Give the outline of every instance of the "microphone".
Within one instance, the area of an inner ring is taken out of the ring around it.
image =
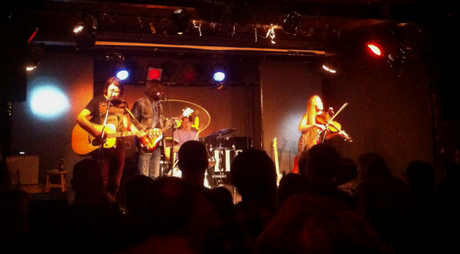
[[[114,92],[116,91],[114,90],[112,90],[111,94],[107,97],[107,101],[112,101]]]
[[[328,110],[328,114],[331,116],[334,116],[335,112],[334,112],[332,107],[331,106]]]
[[[159,93],[157,94],[160,99],[164,101],[166,100],[166,98],[163,93]]]

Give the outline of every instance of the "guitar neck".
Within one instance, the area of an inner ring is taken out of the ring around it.
[[[274,155],[274,159],[276,170],[277,175],[280,175],[279,167],[278,154],[277,143],[276,138],[274,138],[273,143]]]
[[[140,132],[136,131],[124,131],[126,132],[121,132],[111,133],[107,134],[107,138],[116,138],[120,137],[133,136],[138,134]]]
[[[275,156],[275,161],[276,171],[278,175],[280,174],[279,167],[278,154],[276,148],[275,150],[275,154],[274,158]]]

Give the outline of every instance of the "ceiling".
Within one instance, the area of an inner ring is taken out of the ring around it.
[[[371,0],[367,1],[357,0],[208,0],[133,0],[115,1],[41,0],[25,5],[19,1],[8,0],[1,5],[2,29],[10,32],[19,27],[14,33],[22,30],[23,36],[30,39],[32,34],[36,31],[33,42],[61,50],[75,50],[76,42],[72,30],[76,23],[84,17],[90,17],[95,27],[95,45],[87,48],[80,47],[80,51],[85,50],[92,53],[104,52],[113,50],[135,52],[141,54],[227,54],[296,57],[332,56],[346,51],[347,46],[363,40],[376,39],[401,43],[415,43],[409,47],[414,48],[426,26],[457,13],[459,3],[441,0]],[[171,13],[179,7],[185,8],[194,26],[187,32],[179,36],[171,19]],[[301,15],[301,22],[293,34],[282,29],[284,18],[294,10]]]

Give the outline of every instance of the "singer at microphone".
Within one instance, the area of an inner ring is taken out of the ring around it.
[[[125,155],[125,149],[123,136],[110,136],[107,134],[113,134],[127,131],[135,133],[139,132],[131,122],[128,114],[124,114],[125,110],[114,104],[121,103],[121,98],[124,90],[123,85],[120,80],[115,77],[111,77],[106,82],[104,86],[103,94],[98,95],[91,99],[84,109],[81,110],[76,119],[79,126],[91,135],[96,142],[81,142],[80,140],[88,140],[88,134],[83,132],[82,139],[80,137],[72,138],[72,147],[77,154],[89,154],[100,163],[101,169],[101,175],[108,179],[104,184],[102,191],[110,193],[116,199],[123,171]]]

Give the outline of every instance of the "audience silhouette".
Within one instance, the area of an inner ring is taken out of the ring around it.
[[[52,240],[53,245],[48,246],[47,252],[61,252],[65,248],[67,253],[111,253],[119,249],[124,248],[127,243],[126,234],[128,227],[125,219],[114,198],[108,193],[103,191],[103,181],[100,162],[90,158],[86,158],[74,164],[71,186],[75,193],[74,202],[61,210],[56,215],[54,220],[50,223],[48,232],[49,236],[48,240]]]
[[[332,146],[325,143],[321,143],[311,147],[308,151],[306,166],[305,170],[310,194],[328,198],[335,199],[344,203],[351,207],[355,207],[357,203],[355,199],[345,192],[338,190],[336,180],[337,177],[341,171],[341,159],[337,150]]]
[[[254,254],[312,253],[386,253],[377,234],[367,220],[359,215],[343,203],[333,199],[310,195],[295,194],[290,197],[284,202],[266,228],[260,235],[255,246]]]
[[[410,247],[406,244],[409,233],[411,208],[412,206],[412,201],[408,187],[403,180],[392,175],[390,170],[387,166],[385,159],[380,155],[376,153],[362,153],[358,159],[358,168],[360,176],[360,182],[358,186],[357,192],[359,199],[358,211],[369,220],[383,241],[388,245],[393,247],[396,253],[403,253],[410,251]]]
[[[236,223],[238,238],[234,244],[234,253],[252,253],[255,242],[258,236],[269,222],[276,210],[277,178],[275,164],[265,151],[259,150],[254,148],[250,148],[240,153],[235,157],[231,166],[231,184],[236,187],[241,197],[241,201],[236,206]]]
[[[31,224],[35,220],[40,219],[31,209],[31,195],[12,186],[6,163],[0,161],[0,253],[30,253],[34,251],[45,251],[49,253],[162,253],[219,254],[254,253],[258,254],[279,253],[379,253],[392,254],[422,252],[450,253],[459,251],[457,245],[460,204],[460,163],[453,159],[442,165],[446,173],[437,185],[435,168],[430,164],[421,160],[410,161],[405,169],[406,179],[395,177],[381,154],[370,152],[362,153],[355,162],[350,158],[341,158],[337,150],[329,144],[317,144],[301,154],[298,163],[299,173],[288,173],[276,184],[277,178],[275,164],[265,151],[253,148],[247,149],[235,156],[231,165],[230,183],[242,198],[236,205],[228,186],[221,186],[210,189],[204,186],[205,172],[208,166],[208,154],[204,145],[197,141],[188,141],[182,145],[179,151],[179,168],[182,172],[181,178],[165,176],[154,179],[139,175],[127,179],[125,190],[126,208],[122,210],[114,197],[104,191],[100,162],[89,157],[74,164],[71,186],[75,194],[72,203],[51,211],[43,223]]]
[[[358,171],[356,162],[353,159],[349,158],[341,158],[341,169],[338,174],[335,180],[336,184],[338,185],[338,189],[347,193],[351,196],[354,197],[356,196],[356,190],[359,182],[358,175]]]

